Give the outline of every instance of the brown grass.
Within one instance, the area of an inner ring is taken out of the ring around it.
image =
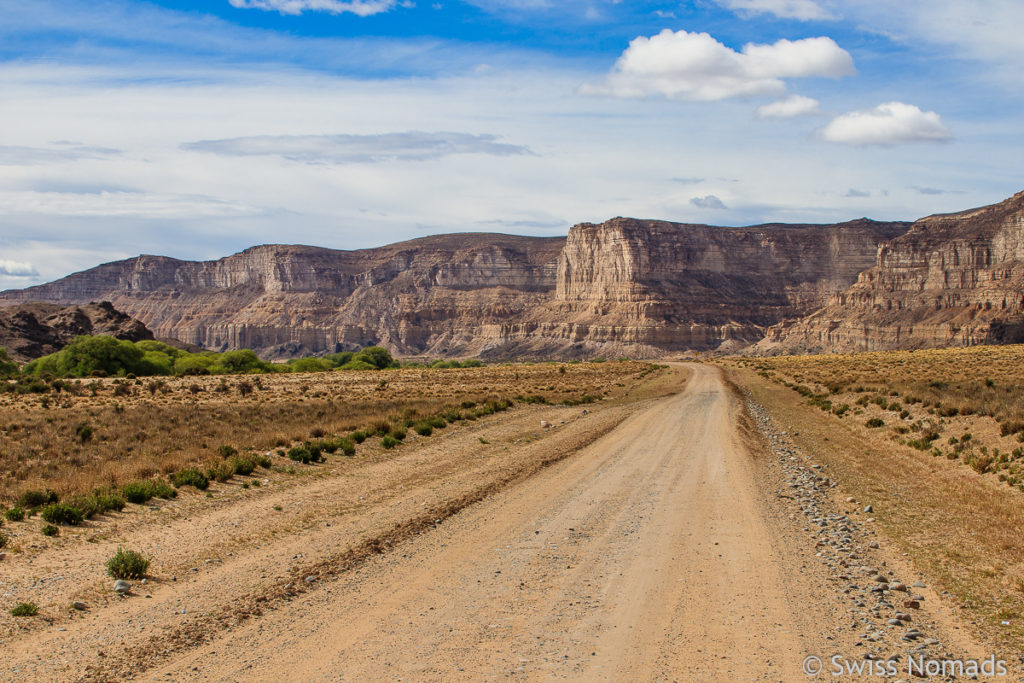
[[[378,424],[438,414],[447,408],[521,396],[540,396],[553,403],[576,399],[586,394],[601,397],[624,393],[635,378],[651,371],[648,363],[618,362],[606,363],[517,365],[462,369],[407,369],[380,371],[165,379],[158,382],[106,380],[82,381],[58,393],[25,396],[9,394],[0,395],[0,498],[10,501],[25,489],[50,487],[61,494],[89,491],[98,486],[144,478],[218,460],[216,450],[226,444],[243,451],[275,449],[308,439],[343,434]]]
[[[922,437],[922,430],[898,434],[893,430],[923,423],[943,433],[933,442],[945,457],[953,451],[946,434],[972,429],[978,442],[997,443],[1001,438],[996,417],[974,415],[941,419],[916,403],[906,419],[871,402],[839,417],[814,402],[826,400],[834,405],[863,394],[873,398],[897,391],[901,394],[890,398],[905,405],[905,392],[910,389],[923,392],[930,381],[948,382],[948,389],[933,387],[936,400],[949,400],[957,385],[968,389],[970,400],[1012,412],[1020,397],[994,396],[983,381],[990,377],[997,388],[1015,385],[1024,372],[1011,361],[1023,353],[1020,347],[923,352],[726,361],[734,374],[777,419],[797,434],[793,439],[817,460],[827,465],[844,492],[875,508],[874,514],[887,536],[894,540],[934,582],[951,593],[951,603],[964,619],[977,625],[983,636],[1016,652],[1024,632],[1024,518],[1024,493],[1001,482],[996,474],[983,474],[969,465],[966,450],[949,459],[907,444]],[[881,416],[887,426],[873,429],[864,424],[870,416]],[[819,396],[805,396],[792,390],[794,385],[812,388]],[[830,382],[843,387],[837,394],[825,393]],[[871,384],[870,392],[850,391],[860,384]],[[974,445],[973,454],[980,455],[980,445]]]
[[[940,457],[958,461],[980,473],[987,473],[1024,492],[1024,392],[1024,345],[956,349],[928,350],[734,360],[735,365],[749,368],[802,394],[809,404],[848,420],[864,423],[868,420],[881,420],[891,440]]]

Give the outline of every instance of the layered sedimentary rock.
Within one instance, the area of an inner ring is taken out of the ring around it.
[[[424,238],[370,250],[344,251],[302,246],[262,245],[216,261],[190,262],[149,255],[105,264],[38,287],[0,293],[0,300],[13,302],[39,300],[68,304],[103,299],[146,323],[158,337],[170,337],[212,350],[251,348],[268,357],[285,357],[383,344],[399,354],[471,354],[481,327],[521,317],[525,310],[550,299],[555,285],[555,266],[565,238],[533,238],[499,235],[463,234]]]
[[[558,277],[554,301],[530,317],[539,324],[532,334],[532,343],[557,348],[559,342],[604,347],[604,351],[656,356],[669,352],[737,349],[762,338],[766,326],[813,311],[855,280],[859,272],[872,264],[879,245],[907,230],[909,223],[881,223],[864,219],[835,225],[767,225],[733,228],[617,218],[598,225],[584,224],[573,227],[558,263]]]
[[[777,325],[753,350],[760,353],[838,352],[958,346],[986,343],[1024,343],[1024,191],[999,204],[952,214],[935,215],[917,221],[908,232],[880,248],[875,266],[861,274],[854,285],[830,298],[828,306],[802,319]]]
[[[686,351],[736,348],[761,338],[765,328],[787,318],[808,314],[854,282],[859,272],[870,266],[880,245],[905,231],[910,224],[861,221],[825,226],[764,225],[741,229],[617,218],[599,225],[584,224],[573,227],[568,238],[535,238],[485,234],[466,234],[429,237],[370,250],[342,251],[300,246],[263,245],[216,261],[190,262],[155,256],[142,256],[93,268],[46,285],[0,293],[0,302],[41,300],[67,304],[106,300],[147,325],[156,335],[216,350],[252,347],[265,357],[289,357],[380,343],[400,355],[515,357],[574,357],[601,354],[651,357]]]
[[[0,308],[0,346],[7,350],[12,359],[23,362],[57,351],[65,346],[76,336],[93,334],[110,336],[131,341],[153,339],[153,334],[140,322],[114,309],[108,301],[80,306],[65,306],[49,303],[33,303]]]

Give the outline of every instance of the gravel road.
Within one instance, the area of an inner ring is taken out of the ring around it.
[[[692,364],[682,393],[623,407],[528,409],[408,451],[407,455],[276,494],[301,513],[288,524],[262,512],[278,498],[261,498],[161,523],[166,544],[188,531],[213,560],[199,564],[185,543],[173,579],[157,578],[146,597],[109,598],[86,613],[3,643],[11,657],[0,671],[19,680],[374,681],[397,680],[800,681],[805,657],[841,655],[860,661],[907,655],[927,642],[925,653],[981,654],[921,580],[915,588],[908,564],[889,550],[864,517],[845,516],[836,484],[794,451],[768,415],[730,390],[718,368]],[[348,539],[368,538],[374,552],[360,554]],[[912,598],[911,591],[923,593],[914,608],[891,603]],[[534,426],[542,418],[556,426],[538,435]],[[151,526],[121,533],[152,538]]]

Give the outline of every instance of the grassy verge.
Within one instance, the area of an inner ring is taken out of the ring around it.
[[[896,444],[881,430],[867,426],[864,420],[849,420],[808,403],[806,397],[754,368],[728,362],[730,375],[742,385],[788,429],[799,446],[829,467],[845,493],[874,506],[874,515],[885,534],[901,547],[932,581],[950,592],[951,603],[965,620],[975,625],[982,637],[1000,646],[1020,653],[1024,632],[1024,535],[1024,495],[989,475],[982,475],[958,461],[938,457],[909,445]]]

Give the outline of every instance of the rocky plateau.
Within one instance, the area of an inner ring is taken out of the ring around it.
[[[954,214],[934,215],[912,223],[859,220],[829,225],[763,225],[735,228],[622,218],[573,226],[567,237],[542,238],[480,233],[432,236],[372,249],[349,251],[294,245],[261,245],[215,261],[193,262],[148,255],[104,264],[40,286],[0,292],[0,305],[42,301],[71,307],[106,300],[162,337],[213,350],[252,348],[266,358],[285,358],[382,344],[399,355],[500,358],[657,357],[696,352],[779,354],[793,352],[850,351],[1024,341],[1024,192],[999,204]]]

